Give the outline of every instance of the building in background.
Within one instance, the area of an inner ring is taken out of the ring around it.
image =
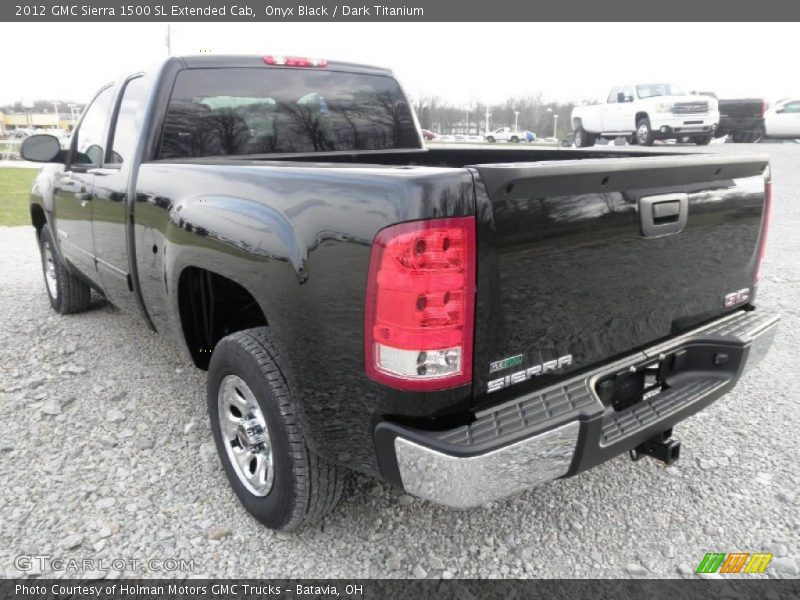
[[[71,113],[57,112],[30,112],[24,111],[4,112],[0,111],[0,135],[5,136],[18,129],[27,130],[61,130],[65,132],[70,132],[74,127],[81,112],[72,110]]]

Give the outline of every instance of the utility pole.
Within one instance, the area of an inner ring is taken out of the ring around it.
[[[514,109],[515,120],[514,129],[515,132],[518,131],[518,118],[520,113],[518,110]]]
[[[53,102],[54,109],[55,113],[55,127],[58,128],[60,123],[59,116],[59,104],[61,104],[57,102]]]
[[[554,131],[553,136],[557,141],[557,128],[558,118],[558,114],[554,112]]]
[[[484,132],[485,134],[489,132],[489,121],[491,114],[489,111],[489,107],[487,104],[485,114],[485,130]]]
[[[166,38],[166,42],[167,54],[169,58],[171,55],[171,27],[168,23],[167,25]]]

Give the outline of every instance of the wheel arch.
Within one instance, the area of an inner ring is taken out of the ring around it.
[[[180,325],[188,351],[195,365],[200,369],[207,370],[212,352],[217,343],[224,337],[241,330],[270,325],[263,309],[254,296],[243,284],[206,268],[194,265],[186,265],[177,277],[177,301]]]

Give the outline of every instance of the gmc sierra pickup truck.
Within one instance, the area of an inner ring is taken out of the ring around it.
[[[610,138],[625,137],[632,143],[649,146],[656,140],[677,139],[687,138],[698,145],[708,145],[712,139],[720,117],[716,99],[711,97],[687,95],[674,85],[661,83],[625,85],[611,88],[606,103],[574,107],[571,117],[576,147],[592,146],[598,138]]]
[[[230,484],[247,510],[269,527],[286,531],[318,518],[335,506],[350,469],[377,477],[416,496],[453,507],[472,507],[555,479],[574,475],[624,452],[671,462],[679,455],[672,427],[724,395],[768,347],[778,318],[754,307],[769,214],[770,185],[768,160],[760,155],[729,157],[605,149],[424,149],[414,114],[391,71],[374,67],[281,56],[171,58],[153,71],[134,73],[99,90],[80,120],[67,150],[46,134],[27,138],[21,152],[27,159],[45,163],[32,190],[31,217],[41,251],[45,287],[53,309],[62,315],[87,310],[92,289],[176,343],[207,376],[208,413],[218,454]]]

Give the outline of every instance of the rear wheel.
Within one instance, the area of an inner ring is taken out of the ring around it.
[[[753,143],[760,143],[764,140],[765,136],[765,130],[763,125],[759,125],[752,131],[752,135],[750,141]]]
[[[577,147],[588,147],[594,145],[596,137],[588,132],[579,125],[574,132],[574,142]]]
[[[309,450],[298,421],[297,411],[280,368],[280,359],[266,326],[234,333],[222,339],[214,349],[208,371],[208,407],[215,444],[230,484],[244,507],[257,519],[272,530],[289,531],[318,520],[333,509],[341,496],[346,474],[344,469],[323,460]]]
[[[635,137],[636,137],[636,141],[639,145],[648,146],[652,146],[654,142],[654,136],[651,127],[650,122],[648,118],[643,118],[638,121]]]
[[[57,256],[49,229],[45,225],[39,235],[39,244],[46,289],[51,306],[55,311],[61,314],[69,314],[83,311],[89,308],[91,297],[91,289],[87,284],[67,270]]]
[[[519,142],[519,138],[517,136],[513,136],[510,138],[510,142],[514,143],[518,143]]]
[[[486,141],[489,143],[495,143],[496,140],[495,139],[493,136],[487,136]]]

